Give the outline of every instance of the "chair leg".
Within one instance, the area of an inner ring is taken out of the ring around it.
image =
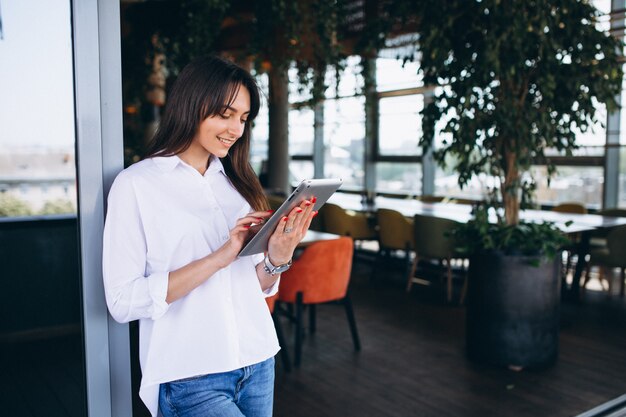
[[[408,278],[407,283],[406,291],[410,293],[411,289],[413,282],[413,278],[415,275],[419,258],[417,254],[417,252],[411,266]]]
[[[275,312],[272,316],[277,335],[278,340],[281,347],[280,354],[281,352],[281,358],[285,372],[291,372],[291,364],[288,351],[286,342],[284,338],[284,334],[282,330],[282,326],[280,322],[280,318],[279,318],[277,313]]]
[[[585,267],[585,272],[583,280],[581,284],[581,292],[583,295],[586,290],[586,287],[590,279],[591,263],[592,262],[588,261]]]
[[[303,295],[300,291],[296,294],[295,317],[295,354],[294,365],[297,369],[300,366],[301,362],[302,340],[303,336],[302,315],[303,317]]]
[[[412,267],[411,256],[411,248],[409,244],[407,244],[405,248],[405,274],[409,275],[410,278],[410,276]]]
[[[376,277],[379,268],[378,268],[380,264],[384,261],[385,257],[386,257],[385,250],[379,243],[379,251],[377,252],[373,267],[370,276],[370,281],[373,281]]]
[[[459,303],[461,305],[463,305],[467,294],[468,284],[468,271],[465,271],[464,269],[464,278],[463,286],[461,292]]]
[[[349,324],[350,329],[354,345],[355,351],[360,351],[361,347],[360,341],[356,325],[356,323],[353,311],[351,300],[348,293],[347,293],[343,301],[344,306]]]
[[[452,259],[448,258],[446,259],[447,267],[447,302],[451,304],[452,298],[452,271],[451,260]]]
[[[312,304],[308,306],[309,312],[309,333],[313,334],[316,330],[316,305]]]

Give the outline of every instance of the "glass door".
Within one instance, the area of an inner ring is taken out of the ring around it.
[[[4,296],[0,309],[0,407],[6,416],[87,416],[85,360],[81,314],[80,262],[77,213],[76,146],[71,4],[69,0],[32,0],[28,2],[0,0],[0,263],[2,267],[0,278]]]

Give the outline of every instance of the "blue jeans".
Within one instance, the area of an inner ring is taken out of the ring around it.
[[[159,408],[164,417],[209,417],[213,416],[226,417],[271,417],[273,408],[274,378],[274,357],[266,361],[229,372],[210,374],[160,384],[159,401]]]

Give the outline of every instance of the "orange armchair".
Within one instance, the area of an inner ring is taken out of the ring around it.
[[[348,292],[348,286],[352,267],[353,241],[351,237],[343,237],[338,239],[316,242],[306,248],[300,258],[296,259],[290,269],[282,274],[278,299],[279,301],[295,305],[295,353],[294,366],[299,367],[301,360],[302,340],[303,334],[302,317],[305,304],[310,310],[310,332],[315,333],[315,305],[335,301],[339,301],[344,305],[350,328],[354,345],[356,351],[360,351],[360,342],[352,307]]]

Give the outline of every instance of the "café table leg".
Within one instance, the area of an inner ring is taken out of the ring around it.
[[[574,274],[571,287],[569,290],[569,295],[572,300],[580,300],[580,283],[582,275],[586,265],[586,257],[589,252],[590,244],[590,232],[582,232],[580,241],[578,245],[576,268]]]

